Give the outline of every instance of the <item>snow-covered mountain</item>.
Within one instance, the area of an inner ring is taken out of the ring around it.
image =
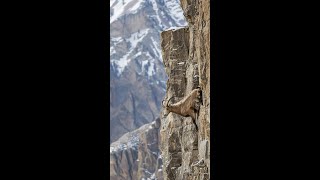
[[[117,72],[117,76],[119,77],[132,60],[136,61],[141,66],[139,74],[146,73],[149,77],[154,75],[156,72],[155,61],[161,59],[159,32],[169,28],[185,26],[187,25],[183,15],[182,10],[177,0],[112,0],[110,3],[110,21],[111,29],[110,52],[112,68]],[[125,47],[120,49],[116,48],[122,45]],[[121,27],[122,24],[128,27]],[[121,51],[125,48],[125,52]],[[144,59],[142,60],[135,60],[137,59]],[[149,66],[145,66],[149,63]]]
[[[160,48],[160,32],[169,28],[188,26],[178,0],[110,0],[110,121],[110,143],[116,140],[126,133],[134,130],[145,124],[149,123],[159,116],[160,108],[162,99],[165,93],[167,77],[163,66]]]

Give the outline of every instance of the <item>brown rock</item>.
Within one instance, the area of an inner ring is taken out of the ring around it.
[[[210,179],[210,92],[210,5],[210,0],[197,0],[193,1],[181,0],[181,5],[184,11],[184,14],[189,23],[189,27],[176,30],[165,31],[161,33],[161,42],[163,61],[166,72],[169,78],[167,82],[167,88],[165,100],[173,96],[178,98],[173,99],[174,103],[188,94],[199,85],[202,91],[202,102],[199,109],[199,114],[196,121],[198,132],[190,117],[183,117],[173,113],[167,114],[163,108],[161,114],[160,147],[163,159],[163,175],[164,179],[172,180],[193,179]],[[192,164],[196,164],[200,162],[201,169],[195,166],[191,167]]]

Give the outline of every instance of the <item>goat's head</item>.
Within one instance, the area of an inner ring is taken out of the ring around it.
[[[170,100],[174,97],[172,97],[168,100],[167,101],[165,106],[165,100],[162,101],[162,105],[164,109],[164,116],[167,116],[170,112],[168,108],[170,107],[170,102],[169,104]]]

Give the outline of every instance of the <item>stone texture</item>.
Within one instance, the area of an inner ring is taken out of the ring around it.
[[[170,112],[167,116],[164,107],[161,111],[160,150],[161,149],[163,164],[163,178],[168,180],[199,179],[199,180],[210,179],[210,68],[210,0],[181,0],[181,5],[185,16],[190,26],[181,29],[165,31],[161,33],[161,44],[163,61],[168,78],[165,100],[173,96],[173,103],[178,101],[198,86],[200,86],[202,91],[202,103],[200,106],[199,115],[196,122],[199,129],[197,131],[192,121],[191,117],[184,117]]]

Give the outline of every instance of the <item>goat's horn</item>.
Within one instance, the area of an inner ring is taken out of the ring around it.
[[[173,97],[174,96],[172,96],[167,102],[167,107],[170,107],[168,106],[170,101]]]
[[[162,100],[162,106],[164,106],[164,101],[166,100]]]

